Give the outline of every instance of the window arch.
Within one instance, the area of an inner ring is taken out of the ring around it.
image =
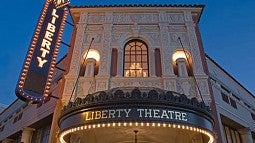
[[[133,39],[135,40],[130,40],[130,41],[126,43],[125,47],[124,58],[124,68],[123,73],[124,71],[124,77],[148,77],[149,73],[148,54],[148,48],[145,42],[142,41],[137,39]]]

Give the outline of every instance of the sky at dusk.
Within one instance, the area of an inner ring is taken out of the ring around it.
[[[199,25],[205,51],[209,56],[231,75],[252,93],[255,94],[255,13],[255,0],[183,0],[110,0],[95,0],[91,1],[85,0],[71,0],[71,6],[82,5],[98,5],[121,4],[204,4],[205,8],[202,14]],[[27,51],[42,8],[45,1],[43,0],[2,0],[0,6],[0,87],[1,91],[0,96],[0,103],[8,105],[17,99],[15,92],[16,85],[23,63]],[[65,43],[69,43],[71,26],[67,25],[64,33],[63,40]],[[59,59],[65,55],[68,49],[66,46],[62,45],[60,49]]]

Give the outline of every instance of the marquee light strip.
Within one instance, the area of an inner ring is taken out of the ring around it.
[[[47,10],[51,1],[52,0],[47,0],[45,4],[41,15],[37,26],[34,35],[33,40],[32,40],[30,48],[27,54],[27,59],[26,57],[25,63],[23,67],[23,68],[18,85],[18,93],[25,98],[29,100],[37,101],[41,101],[46,99],[46,97],[40,98],[34,98],[28,95],[23,89],[24,83],[26,79],[26,77],[28,73],[29,67],[32,59],[32,55],[33,55],[36,44],[37,41],[39,37],[38,37],[42,27],[43,22],[45,18]],[[47,94],[46,92],[45,94]]]
[[[85,125],[72,128],[71,128],[60,133],[59,138],[61,143],[66,143],[64,139],[65,136],[72,133],[79,131],[92,129],[99,128],[116,127],[131,127],[135,126],[146,127],[154,127],[173,128],[185,130],[201,133],[209,137],[209,139],[208,143],[213,143],[215,139],[214,140],[214,135],[210,132],[204,129],[199,128],[186,125],[177,124],[161,123],[153,123],[135,122],[136,123],[131,122],[127,123],[128,122],[120,123],[122,122],[119,122],[115,123],[110,123],[92,124],[87,124]]]

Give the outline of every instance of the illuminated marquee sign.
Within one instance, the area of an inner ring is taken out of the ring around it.
[[[187,114],[188,113],[175,110],[167,110],[151,109],[137,108],[139,109],[126,108],[128,109],[123,109],[105,110],[99,110],[95,111],[85,112],[84,119],[86,121],[97,120],[108,119],[113,118],[111,119],[122,118],[129,118],[131,117],[139,119],[139,118],[146,119],[152,119],[150,118],[159,119],[170,120],[183,121],[187,121]]]
[[[68,114],[60,117],[59,124],[60,128],[63,130],[81,125],[98,124],[106,123],[110,123],[127,122],[127,123],[134,122],[167,123],[179,124],[183,124],[195,126],[207,129],[212,130],[212,124],[211,120],[207,118],[203,115],[193,111],[181,108],[163,108],[159,107],[151,108],[142,107],[136,106],[138,107],[125,108],[121,108],[111,107],[95,109],[85,111],[81,110],[73,111],[69,116]]]
[[[69,1],[47,0],[44,6],[36,28],[29,48],[27,53],[18,83],[16,89],[16,95],[21,99],[28,102],[37,103],[44,101],[49,95],[49,92],[54,70],[57,56],[59,48],[67,14],[67,7],[63,7],[69,3]]]

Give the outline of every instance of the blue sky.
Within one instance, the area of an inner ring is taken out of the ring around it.
[[[255,47],[255,0],[191,0],[113,0],[109,1],[95,0],[91,1],[85,0],[71,0],[71,5],[90,5],[125,4],[205,4],[206,6],[204,10],[199,24],[205,51],[213,59],[223,68],[236,79],[251,92],[255,94]],[[3,0],[0,5],[0,69],[0,86],[1,92],[0,99],[0,103],[7,105],[11,104],[16,99],[15,90],[16,85],[25,56],[44,2],[44,0]],[[66,28],[63,39],[64,42],[69,43],[70,33],[71,27],[67,25]],[[60,48],[61,54],[57,57],[60,59],[67,51],[67,47],[63,46]]]

